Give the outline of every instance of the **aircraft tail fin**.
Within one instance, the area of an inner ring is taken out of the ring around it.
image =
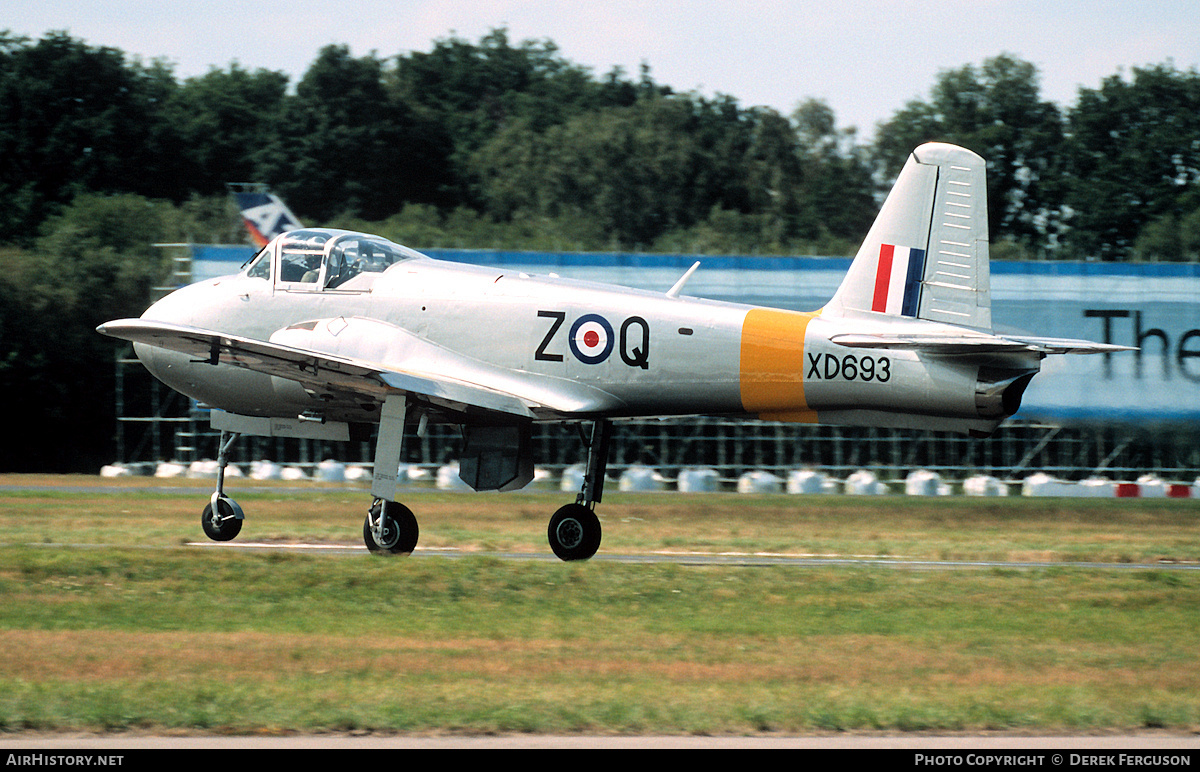
[[[264,185],[250,184],[229,184],[230,191],[234,197],[246,227],[253,241],[260,247],[265,245],[273,238],[282,233],[304,227],[279,197],[272,193]]]
[[[860,313],[874,313],[948,323],[988,332],[992,330],[985,161],[980,156],[963,148],[938,142],[919,146],[909,158],[841,284],[823,313],[834,317]]]

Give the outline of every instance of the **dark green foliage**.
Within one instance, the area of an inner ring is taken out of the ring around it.
[[[168,70],[158,65],[129,64],[121,52],[110,48],[93,48],[62,33],[50,33],[35,44],[0,33],[0,214],[0,241],[29,244],[43,221],[80,192],[125,192],[151,196],[187,195],[176,175],[180,146],[171,126],[162,120],[162,107],[177,87]]]
[[[43,222],[81,193],[130,193],[177,202],[221,194],[227,182],[269,182],[302,218],[323,223],[341,217],[380,223],[412,206],[433,206],[442,218],[467,211],[498,226],[482,230],[500,241],[470,246],[528,246],[529,223],[550,235],[542,248],[555,248],[569,232],[577,249],[725,249],[750,253],[812,252],[817,245],[846,252],[864,235],[884,191],[914,146],[929,140],[955,141],[980,153],[988,162],[992,238],[1009,255],[1045,258],[1196,259],[1200,130],[1200,74],[1165,64],[1112,76],[1095,89],[1081,89],[1077,105],[1065,109],[1040,98],[1037,67],[1008,54],[942,72],[926,100],[915,99],[879,126],[872,145],[858,145],[854,129],[839,129],[829,105],[809,98],[788,117],[766,108],[744,108],[731,96],[708,98],[655,83],[645,65],[635,80],[616,67],[602,77],[564,58],[551,40],[515,43],[499,28],[473,42],[454,37],[434,41],[430,51],[355,58],[346,46],[325,47],[292,91],[283,72],[246,71],[236,64],[178,83],[167,64],[128,62],[123,54],[54,32],[35,42],[0,32],[0,242],[30,245]]]
[[[1074,246],[1081,253],[1107,259],[1128,259],[1147,225],[1161,228],[1165,222],[1190,222],[1190,259],[1196,259],[1196,224],[1200,203],[1200,72],[1180,72],[1169,64],[1134,70],[1128,80],[1116,74],[1105,80],[1098,89],[1081,89],[1079,102],[1069,119],[1070,142],[1066,200],[1075,214],[1071,223]],[[1143,256],[1149,259],[1183,259],[1185,248],[1181,246],[1176,250],[1148,250]]]
[[[93,471],[109,459],[114,423],[114,358],[118,344],[93,332],[97,325],[109,319],[140,315],[154,286],[162,281],[165,267],[162,252],[150,246],[170,231],[174,208],[130,194],[109,197],[85,194],[45,225],[45,234],[32,250],[10,250],[5,256],[5,271],[0,274],[0,336],[0,402],[7,407],[9,441],[0,444],[0,469],[15,471]]]
[[[911,149],[926,141],[947,141],[972,149],[987,160],[989,204],[989,229],[993,241],[1011,240],[1035,252],[1045,248],[1060,222],[1058,215],[1063,203],[1059,169],[1063,163],[1063,123],[1059,108],[1040,99],[1035,66],[1003,54],[985,62],[979,67],[969,65],[942,73],[932,91],[929,103],[913,101],[880,127],[876,150],[889,175],[897,174]]]
[[[401,210],[406,202],[440,203],[439,191],[448,174],[448,144],[442,129],[433,121],[419,118],[413,107],[389,97],[383,83],[384,63],[372,56],[354,60],[345,46],[327,46],[299,83],[296,95],[285,103],[281,118],[271,129],[273,136],[260,157],[259,172],[300,216],[324,220],[345,212],[370,219],[382,219]]]
[[[164,116],[182,140],[184,175],[178,182],[179,192],[206,195],[225,194],[225,183],[254,181],[258,173],[258,161],[278,134],[286,100],[288,76],[283,73],[260,70],[250,73],[233,62],[228,70],[213,69],[203,76],[188,79],[181,84],[164,107]]]
[[[120,51],[94,47],[56,32],[35,43],[5,35],[0,45],[0,242],[31,244],[41,223],[81,192],[130,193],[177,202],[221,193],[226,182],[268,182],[302,218],[323,223],[340,216],[380,222],[414,205],[434,205],[443,216],[464,208],[516,233],[530,220],[555,223],[548,230],[590,233],[585,248],[654,248],[656,244],[711,240],[711,229],[733,224],[734,249],[745,252],[795,251],[822,239],[850,243],[860,238],[876,207],[869,156],[834,128],[828,106],[811,103],[828,121],[819,147],[804,146],[813,132],[768,109],[743,109],[732,97],[679,94],[654,82],[647,67],[635,81],[616,68],[601,78],[563,58],[551,41],[511,44],[504,30],[495,30],[475,44],[455,37],[434,42],[431,52],[411,52],[388,59],[352,56],[347,46],[327,46],[293,89],[282,72],[246,71],[236,64],[178,83],[166,65],[128,63]]]
[[[1169,64],[1133,69],[1131,78],[1113,74],[1096,89],[1081,88],[1077,104],[1066,111],[1040,100],[1035,66],[1004,54],[974,66],[943,72],[927,101],[913,101],[880,127],[875,155],[889,176],[896,174],[912,147],[929,140],[951,141],[978,151],[988,162],[992,242],[1013,242],[1027,254],[1053,259],[1197,259],[1198,184],[1200,180],[1200,72],[1181,71]]]

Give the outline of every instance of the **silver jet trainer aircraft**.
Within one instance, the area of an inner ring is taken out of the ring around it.
[[[680,292],[691,270],[665,294],[446,263],[372,235],[329,229],[299,229],[275,237],[238,274],[183,287],[151,306],[141,318],[106,322],[98,331],[134,342],[137,356],[157,379],[212,408],[212,427],[221,431],[217,487],[202,515],[203,529],[212,540],[232,540],[242,528],[243,512],[222,490],[228,449],[237,434],[346,440],[377,432],[370,506],[362,532],[371,551],[409,553],[419,540],[417,520],[395,497],[405,424],[447,423],[463,429],[460,475],[474,490],[514,490],[533,479],[531,429],[534,422],[590,422],[585,479],[576,501],[560,508],[550,519],[547,538],[561,560],[589,559],[599,548],[602,528],[593,508],[601,501],[612,421],[621,417],[702,414],[832,424],[948,430],[986,436],[1018,409],[1024,390],[1047,354],[1110,352],[1124,348],[1074,340],[993,335],[990,311],[985,161],[967,149],[931,143],[914,150],[834,297],[819,312],[801,313],[684,297]]]

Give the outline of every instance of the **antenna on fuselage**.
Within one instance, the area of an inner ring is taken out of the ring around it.
[[[676,298],[684,286],[700,265],[699,260],[692,265],[666,293],[667,297]]]

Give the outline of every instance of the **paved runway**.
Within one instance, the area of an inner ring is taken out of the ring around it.
[[[1171,570],[1200,571],[1200,563],[1167,562],[1141,563],[1000,561],[943,561],[874,556],[797,555],[750,553],[701,553],[681,551],[667,551],[633,554],[604,553],[602,549],[590,562],[647,563],[668,563],[686,565],[780,566],[807,567],[877,567],[902,569],[959,570],[1002,568],[1015,569],[1066,568],[1104,570]],[[347,556],[368,554],[364,545],[255,542],[198,542],[187,542],[186,547],[201,549],[232,549],[248,551],[304,552]],[[560,562],[551,552],[468,552],[451,549],[434,549],[418,547],[410,556],[416,558],[430,557],[459,558],[482,555],[507,560]]]
[[[824,556],[742,553],[697,553],[677,551],[630,554],[606,553],[602,551],[588,561],[633,564],[665,563],[678,565],[777,566],[818,568],[827,567],[865,567],[919,570],[1046,569],[1114,570],[1200,571],[1200,563],[1163,561],[1151,563],[1010,561],[990,560],[964,561],[911,559],[879,556]],[[313,544],[282,542],[196,542],[184,543],[185,548],[212,550],[231,550],[255,552],[289,552],[365,558],[369,556],[365,546],[346,544]],[[550,552],[485,552],[419,547],[409,556],[379,556],[378,559],[446,558],[459,559],[483,556],[505,560],[559,563],[559,559]],[[65,543],[29,543],[27,547],[97,549],[118,546],[142,549],[179,549],[169,545],[128,545]]]

